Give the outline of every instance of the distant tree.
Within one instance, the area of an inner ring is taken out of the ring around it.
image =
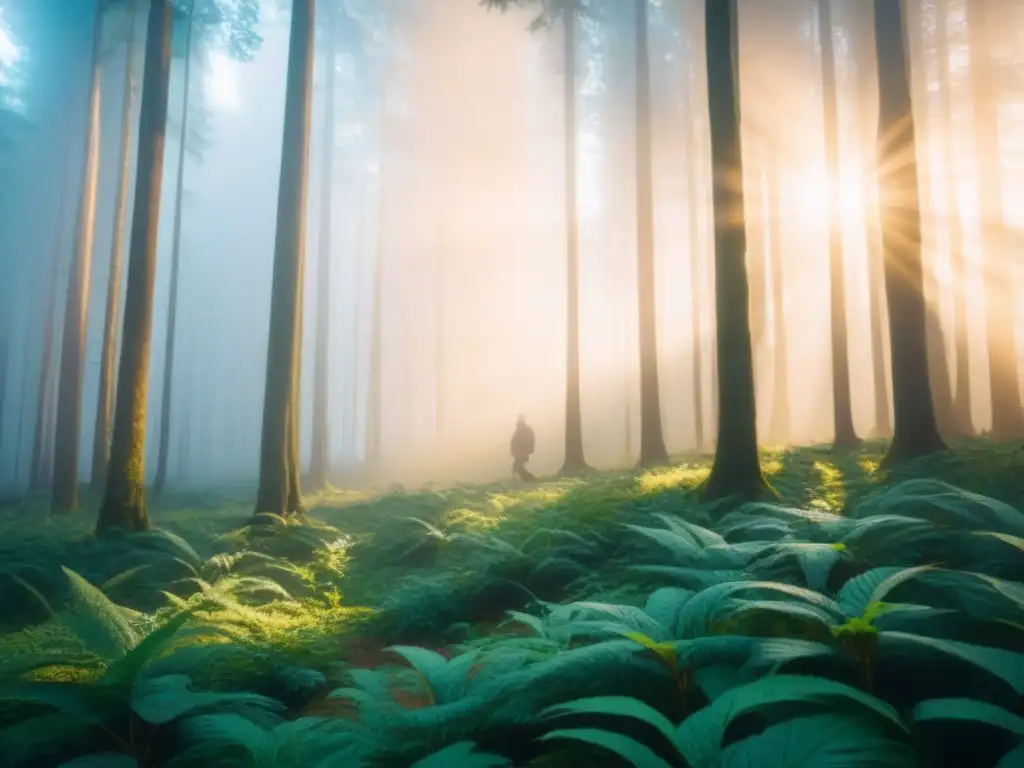
[[[948,236],[954,309],[956,375],[952,408],[952,433],[959,437],[973,434],[971,383],[969,365],[969,334],[966,301],[966,284],[964,254],[964,241],[957,181],[958,177],[955,148],[952,99],[948,20],[952,4],[949,0],[942,0],[937,7],[936,52],[940,68],[938,82],[939,107],[944,123],[942,134],[942,151],[946,176],[947,215],[946,224]]]
[[[6,326],[0,325],[0,450],[3,446],[5,406],[6,402],[8,373],[9,369],[10,347],[9,331]]]
[[[705,13],[708,92],[713,170],[713,194],[715,221],[715,288],[717,327],[718,391],[718,438],[712,470],[704,489],[704,497],[711,500],[731,496],[755,499],[769,488],[761,470],[758,453],[755,397],[749,311],[743,189],[737,180],[743,179],[737,71],[736,0],[705,0]]]
[[[119,170],[108,272],[107,289],[101,350],[99,388],[92,449],[91,486],[94,492],[100,492],[106,479],[109,455],[110,427],[118,340],[117,325],[120,303],[120,289],[124,250],[124,236],[131,165],[131,144],[133,133],[133,103],[135,94],[136,20],[139,8],[139,0],[129,0],[127,37],[126,42],[119,147]]]
[[[195,6],[194,2],[189,15],[185,20],[187,27],[183,64],[182,111],[176,174],[170,280],[162,382],[157,469],[153,485],[154,493],[161,493],[166,483],[170,442],[171,410],[173,390],[180,266],[185,162],[188,151],[189,110],[191,99],[190,85],[193,66],[193,41],[196,33]]]
[[[905,34],[903,1],[875,0],[875,32],[879,79],[878,167],[884,171],[879,181],[883,240],[885,251],[885,281],[889,318],[894,410],[894,438],[881,465],[888,467],[906,459],[916,458],[945,448],[937,427],[928,370],[925,305],[921,245],[921,225],[916,156],[916,144]]]
[[[773,358],[773,396],[769,429],[770,440],[777,445],[785,445],[791,440],[791,421],[789,397],[789,363],[782,248],[781,215],[781,165],[777,156],[773,156],[768,173],[768,220],[770,243],[770,262],[772,289],[774,353]]]
[[[884,245],[882,235],[878,177],[875,173],[866,182],[868,201],[866,214],[868,274],[869,314],[872,360],[872,379],[874,414],[871,436],[876,438],[891,437],[892,431],[889,382],[886,375],[885,336],[883,328],[887,315],[887,307],[884,297],[885,292],[884,269]]]
[[[975,122],[980,148],[979,198],[982,229],[982,238],[984,300],[989,363],[989,379],[992,414],[992,438],[1000,440],[1016,439],[1024,435],[1024,409],[1022,405],[1014,318],[1012,281],[1005,278],[1004,270],[1012,258],[1005,220],[1002,186],[1002,169],[999,156],[1000,138],[996,76],[990,61],[988,33],[995,7],[986,0],[972,0],[965,4],[969,36],[971,84]]]
[[[48,477],[44,470],[45,455],[48,449],[49,431],[47,427],[47,411],[50,399],[54,328],[57,305],[57,287],[60,261],[64,248],[64,231],[67,193],[66,189],[60,193],[62,198],[55,237],[55,244],[51,258],[49,282],[46,296],[44,325],[41,352],[42,356],[37,391],[33,444],[29,478],[29,488],[33,491],[42,491]]]
[[[78,505],[78,465],[85,350],[86,322],[90,292],[90,282],[99,160],[101,59],[106,0],[95,0],[95,10],[93,22],[87,129],[85,135],[84,163],[76,228],[75,248],[68,279],[61,348],[51,509],[55,512],[74,511]]]
[[[700,181],[706,169],[699,150],[701,143],[695,115],[706,108],[699,92],[699,73],[697,49],[691,46],[687,56],[685,100],[687,119],[686,141],[689,152],[689,160],[687,170],[687,198],[688,214],[687,221],[690,270],[691,340],[691,381],[695,447],[698,452],[706,448],[704,389],[704,345],[702,315],[703,296],[706,292],[702,285],[700,242],[699,234],[702,210]],[[700,17],[699,8],[691,3],[691,14],[686,20]]]
[[[636,122],[635,142],[637,178],[637,259],[640,365],[640,411],[641,425],[639,466],[648,467],[667,464],[668,456],[664,441],[661,418],[656,325],[654,233],[653,178],[650,57],[648,39],[649,0],[635,0],[636,62]]]
[[[853,421],[847,334],[845,270],[841,212],[838,188],[838,179],[840,174],[839,155],[838,103],[831,0],[818,0],[819,39],[821,48],[822,92],[827,172],[829,181],[827,185],[827,229],[829,242],[831,326],[830,330],[834,429],[834,448],[843,451],[852,450],[860,444]]]
[[[255,513],[270,513],[287,516],[302,512],[301,502],[298,433],[299,385],[304,247],[310,135],[310,115],[314,38],[314,0],[294,0],[292,11],[276,235],[260,466],[260,477]]]
[[[312,489],[320,490],[327,484],[329,472],[329,425],[328,388],[330,317],[331,238],[332,232],[332,195],[334,175],[335,125],[336,118],[335,101],[339,11],[329,2],[322,20],[323,32],[325,72],[325,87],[323,143],[324,152],[321,168],[320,211],[318,253],[315,342],[311,459],[309,478]]]
[[[581,0],[480,0],[483,6],[504,11],[513,5],[524,6],[539,6],[542,13],[529,25],[532,31],[548,28],[560,19],[563,33],[563,79],[564,199],[566,219],[566,246],[567,306],[565,453],[560,475],[576,475],[588,470],[583,448],[580,384],[579,325],[579,219],[577,193],[577,70],[576,17],[587,11],[587,5]]]

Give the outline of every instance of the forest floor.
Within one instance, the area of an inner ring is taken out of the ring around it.
[[[779,498],[734,509],[699,504],[697,490],[710,469],[703,456],[647,472],[596,472],[586,477],[369,494],[328,491],[309,497],[306,524],[251,517],[251,500],[209,493],[171,496],[152,504],[153,532],[92,539],[92,513],[53,517],[34,499],[0,513],[0,766],[41,766],[100,752],[108,756],[96,766],[233,765],[410,766],[568,765],[585,758],[595,765],[725,767],[785,748],[763,739],[808,738],[778,729],[798,721],[813,731],[834,728],[833,749],[846,736],[889,757],[872,765],[993,765],[1024,736],[1020,697],[1024,684],[1024,565],[1024,449],[976,440],[887,474],[879,471],[880,442],[843,456],[819,447],[766,452],[763,467]],[[726,736],[729,714],[702,755],[678,741],[689,723],[771,672],[810,674],[813,688],[754,695],[761,732]],[[927,729],[928,722],[990,723],[998,706],[1001,734],[966,758]],[[828,723],[802,711],[794,721],[766,715],[758,706],[844,700]],[[573,733],[557,730],[546,708],[568,704]],[[641,701],[680,725],[673,740]],[[40,718],[63,717],[60,737]],[[938,658],[947,687],[931,685]]]

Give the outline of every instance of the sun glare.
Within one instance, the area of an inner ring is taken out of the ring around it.
[[[786,188],[789,215],[824,221],[828,215],[828,204],[830,188],[838,191],[839,199],[839,214],[843,223],[861,219],[865,204],[865,197],[861,180],[850,174],[841,174],[838,181],[820,168],[794,171]]]
[[[207,97],[211,105],[215,108],[230,110],[239,107],[239,97],[236,67],[223,52],[215,51],[210,54],[208,61],[204,86]]]

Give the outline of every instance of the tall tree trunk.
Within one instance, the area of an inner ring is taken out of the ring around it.
[[[20,476],[22,456],[23,439],[26,416],[29,410],[30,377],[29,373],[30,369],[27,363],[29,357],[30,343],[32,336],[31,332],[26,332],[23,347],[23,359],[20,396],[21,401],[18,416],[15,445],[14,464],[13,474],[16,485]]]
[[[314,365],[312,431],[310,482],[313,489],[318,491],[327,485],[329,470],[329,423],[328,388],[330,321],[331,229],[333,171],[334,167],[335,113],[336,22],[332,4],[328,2],[325,23],[325,53],[326,65],[324,134],[324,158],[321,170],[320,217],[318,252],[316,342]]]
[[[954,308],[956,363],[955,390],[952,406],[952,432],[955,437],[971,436],[974,432],[972,409],[969,350],[969,333],[966,300],[966,284],[964,254],[964,240],[957,183],[958,177],[953,122],[955,113],[952,102],[948,20],[952,2],[944,0],[937,9],[938,20],[936,42],[940,70],[938,90],[942,118],[945,122],[942,137],[945,162],[948,217],[947,222]]]
[[[381,413],[382,401],[381,392],[382,378],[381,374],[382,352],[381,348],[382,324],[382,312],[381,308],[382,296],[383,246],[383,227],[382,223],[383,205],[378,205],[378,231],[375,246],[374,273],[372,291],[371,330],[368,391],[366,410],[367,417],[366,440],[366,462],[372,474],[379,471],[381,458]]]
[[[0,328],[0,450],[3,446],[4,424],[4,412],[7,390],[7,381],[9,369],[9,360],[10,348],[8,332],[6,328]]]
[[[96,0],[93,35],[87,130],[85,140],[85,156],[76,229],[76,244],[68,279],[61,348],[51,509],[55,512],[74,511],[78,505],[78,467],[87,315],[90,292],[95,210],[99,162],[101,62],[105,0]]]
[[[563,87],[564,121],[563,125],[565,205],[567,290],[566,363],[565,457],[559,474],[576,475],[588,470],[583,451],[580,374],[579,323],[579,231],[577,198],[576,105],[576,59],[575,8],[569,7],[563,13],[564,76]],[[638,6],[644,4],[645,0],[638,0]]]
[[[885,299],[885,282],[884,275],[885,251],[882,234],[879,181],[875,173],[866,185],[869,200],[866,211],[868,282],[873,385],[874,424],[870,434],[876,438],[886,438],[892,436],[889,379],[886,374],[886,352],[883,326],[887,322],[888,311]]]
[[[691,347],[692,395],[695,449],[700,453],[705,447],[703,388],[703,342],[701,308],[700,263],[699,240],[696,232],[697,218],[694,210],[696,206],[696,178],[692,167],[689,172],[690,201],[691,213],[688,220],[689,238],[691,288]]]
[[[888,467],[902,460],[916,458],[945,448],[937,427],[928,370],[926,320],[921,245],[921,224],[916,156],[916,142],[910,90],[909,68],[904,32],[903,1],[875,0],[875,31],[879,78],[879,167],[885,171],[879,189],[885,261],[884,274],[888,307],[894,406],[894,436],[882,465]]]
[[[53,478],[53,470],[55,446],[55,426],[57,403],[56,391],[51,391],[45,404],[44,427],[44,433],[47,439],[43,447],[41,467],[41,480],[44,485],[51,483]]]
[[[781,221],[781,164],[775,156],[769,171],[770,175],[768,199],[768,222],[770,229],[770,261],[772,288],[774,354],[773,367],[773,398],[769,428],[769,435],[772,442],[778,445],[786,445],[791,440],[791,421],[789,397],[789,366],[783,267]]]
[[[842,237],[842,217],[839,197],[840,169],[839,155],[838,100],[836,80],[831,0],[818,0],[819,34],[821,47],[822,91],[827,172],[827,221],[830,259],[831,343],[834,432],[834,448],[841,451],[850,451],[860,444],[853,421],[847,331],[845,273],[845,258]]]
[[[668,463],[668,454],[665,446],[661,418],[656,317],[653,192],[651,98],[649,47],[648,42],[648,12],[649,0],[635,0],[636,20],[636,109],[637,119],[635,141],[636,158],[637,272],[640,366],[640,426],[641,438],[639,466],[650,467]]]
[[[742,498],[757,498],[768,488],[760,467],[757,440],[756,408],[749,312],[749,294],[746,265],[746,228],[743,220],[744,192],[735,180],[743,178],[736,49],[737,0],[705,0],[709,110],[711,125],[715,227],[715,296],[716,300],[719,420],[718,437],[714,461],[704,492],[705,499],[715,499],[736,495]]]
[[[131,157],[132,119],[134,91],[134,69],[136,38],[136,17],[138,6],[136,0],[131,0],[130,25],[125,57],[118,185],[116,195],[104,322],[96,419],[93,440],[91,476],[91,487],[94,492],[100,492],[106,477],[109,453],[110,429],[117,346],[117,324],[120,302],[120,287],[123,264],[124,236]]]
[[[1012,263],[1011,248],[1005,222],[999,149],[1000,139],[996,80],[985,46],[991,10],[985,0],[973,0],[966,4],[968,29],[970,33],[972,92],[979,151],[981,235],[984,271],[985,312],[989,361],[989,374],[992,415],[992,438],[999,440],[1015,439],[1024,435],[1024,410],[1021,399],[1013,305],[1012,279],[1007,274],[1007,265]]]
[[[435,272],[435,337],[434,341],[435,363],[435,389],[434,393],[435,437],[439,439],[443,438],[446,423],[445,402],[446,383],[445,368],[445,339],[446,315],[445,311],[447,272],[447,260],[445,252],[447,228],[445,220],[447,211],[443,208],[440,213],[440,231],[437,246]]]
[[[179,288],[185,163],[192,63],[192,43],[195,25],[194,20],[189,18],[184,55],[183,104],[175,187],[175,201],[168,311],[163,364],[157,469],[153,485],[154,493],[162,493],[166,483],[169,454],[176,337],[178,296]]]
[[[169,88],[172,15],[172,0],[150,0],[138,143],[138,156],[121,351],[110,458],[105,492],[97,523],[97,536],[112,527],[130,531],[148,529],[145,483],[145,433],[157,244]]]
[[[55,320],[57,288],[60,258],[64,248],[66,191],[62,191],[62,201],[57,226],[56,239],[51,266],[43,334],[42,355],[39,379],[29,486],[31,491],[41,491],[45,485],[46,477],[43,466],[49,434],[47,423],[47,415],[50,398],[51,371],[53,356],[53,340]]]
[[[697,101],[693,92],[696,78],[694,56],[691,52],[688,69],[688,81],[686,98],[688,126],[687,137],[690,150],[690,162],[687,171],[687,202],[689,210],[687,219],[690,260],[691,346],[692,398],[694,422],[695,448],[699,453],[705,449],[703,366],[702,297],[705,293],[701,285],[699,221],[700,201],[700,187],[698,177],[698,136],[694,126],[693,110],[697,109]]]
[[[284,129],[279,192],[262,437],[259,487],[255,513],[270,513],[287,516],[301,512],[298,436],[299,378],[301,351],[301,328],[309,149],[311,89],[313,68],[314,0],[294,0],[292,9]]]
[[[366,411],[360,408],[360,385],[359,355],[362,326],[363,298],[363,272],[366,253],[366,218],[363,206],[363,201],[361,197],[357,203],[360,214],[356,216],[356,235],[354,249],[356,255],[355,264],[355,273],[353,277],[353,324],[351,342],[353,357],[349,403],[349,410],[352,416],[346,439],[346,455],[351,456],[354,464],[359,454],[359,434],[360,414]],[[356,184],[356,193],[366,192],[362,184]]]

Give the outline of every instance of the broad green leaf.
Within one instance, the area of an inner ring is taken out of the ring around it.
[[[692,768],[711,768],[721,747],[722,738],[730,722],[739,716],[766,706],[785,702],[822,704],[838,710],[851,710],[875,714],[902,729],[906,729],[897,712],[888,704],[859,690],[824,678],[788,675],[773,675],[728,691],[710,704],[689,717],[676,730],[675,742]]]
[[[133,688],[132,708],[144,721],[158,725],[169,723],[187,713],[206,708],[226,704],[236,704],[251,707],[257,707],[271,711],[284,709],[283,705],[273,699],[253,693],[243,692],[236,693],[194,692],[189,689],[190,679],[183,675],[167,675],[156,678],[138,680]]]
[[[684,637],[695,637],[707,634],[711,624],[718,618],[721,611],[731,604],[726,602],[739,592],[748,592],[766,593],[783,598],[787,597],[822,609],[838,617],[841,615],[837,604],[830,599],[814,591],[783,583],[767,581],[735,581],[706,588],[689,600],[682,611],[679,620],[678,632]]]
[[[113,685],[131,685],[145,665],[167,645],[191,617],[193,611],[184,611],[177,614],[162,625],[150,633],[122,658],[112,663],[104,676],[104,680]]]
[[[442,668],[447,664],[447,659],[436,651],[414,646],[390,646],[387,650],[400,656],[408,662],[415,670],[428,679],[437,669]]]
[[[879,632],[878,653],[902,653],[912,657],[919,656],[922,649],[930,649],[940,653],[958,658],[990,673],[1006,682],[1019,694],[1024,693],[1024,654],[967,643],[893,631]]]
[[[1024,768],[1024,742],[1015,748],[1006,753],[1000,760],[994,768]]]
[[[844,613],[850,617],[862,616],[872,603],[883,602],[891,591],[902,584],[930,571],[934,570],[934,566],[926,565],[906,568],[900,567],[882,567],[872,569],[851,579],[844,584],[838,595],[838,601]]]
[[[989,531],[971,531],[972,535],[994,538],[1008,545],[1013,547],[1024,553],[1024,538],[1005,533]]]
[[[546,636],[546,625],[543,619],[535,616],[518,611],[511,610],[506,612],[509,617],[504,623],[513,622],[517,622],[525,625],[529,627],[540,637]]]
[[[70,582],[72,601],[71,610],[60,614],[60,619],[80,638],[87,648],[103,658],[110,660],[121,658],[140,641],[140,637],[130,623],[131,613],[108,599],[102,592],[79,575],[69,569],[61,567]]]
[[[645,703],[635,698],[622,696],[607,696],[579,699],[551,707],[542,713],[541,717],[556,717],[574,714],[596,714],[629,717],[644,722],[659,731],[669,743],[673,742],[675,735],[675,726],[662,714]]]
[[[666,628],[672,637],[676,637],[676,627],[679,616],[687,602],[696,594],[694,591],[677,587],[663,587],[652,592],[645,603],[644,612],[656,622]]]
[[[915,723],[933,720],[950,720],[971,721],[1003,729],[1024,738],[1024,718],[1010,712],[1002,708],[983,701],[963,698],[928,699],[919,703],[913,711],[913,719]]]
[[[544,741],[564,739],[577,741],[600,747],[616,754],[628,761],[636,768],[672,768],[671,764],[660,757],[646,746],[626,736],[605,730],[589,728],[578,728],[550,731],[539,738]]]
[[[124,705],[124,700],[118,696],[116,691],[106,686],[44,681],[26,681],[17,683],[0,684],[0,700],[30,701],[48,705],[61,712],[81,722],[96,724],[101,724]]]
[[[659,519],[671,530],[688,539],[696,546],[700,548],[713,547],[729,547],[728,542],[718,533],[680,518],[662,513],[656,513],[655,517]]]
[[[864,719],[838,714],[826,714],[794,719],[771,726],[759,734],[731,745],[723,751],[715,763],[715,768],[858,768],[865,765],[874,768],[907,768],[916,764],[913,752],[906,745],[887,736],[884,730]]]
[[[151,564],[142,564],[125,570],[104,581],[100,586],[100,590],[105,593],[116,587],[130,580],[135,576],[151,567]]]
[[[464,741],[458,742],[413,763],[409,768],[453,768],[457,766],[461,768],[498,768],[511,765],[511,761],[501,756],[492,753],[478,752],[475,742]]]

